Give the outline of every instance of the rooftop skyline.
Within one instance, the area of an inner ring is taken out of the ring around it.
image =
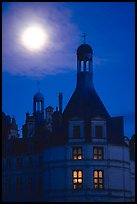
[[[85,31],[87,35],[85,40],[93,49],[93,82],[99,96],[111,116],[124,116],[124,124],[125,136],[131,137],[135,131],[135,122],[134,117],[135,113],[135,81],[134,77],[135,73],[135,55],[134,48],[135,40],[134,3],[132,2],[60,2],[10,2],[3,2],[2,5],[2,78],[2,111],[11,116],[14,115],[20,130],[25,122],[25,115],[28,110],[32,115],[33,109],[33,95],[38,91],[37,82],[40,81],[40,91],[45,95],[45,108],[49,105],[54,106],[54,111],[58,103],[58,93],[63,92],[63,111],[67,104],[76,86],[76,51],[79,45],[83,43],[83,39],[82,35]],[[46,46],[42,51],[34,52],[29,51],[21,44],[20,39],[21,34],[25,28],[32,23],[41,24],[49,36]]]

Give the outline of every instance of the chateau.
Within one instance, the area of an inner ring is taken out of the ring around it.
[[[44,95],[39,91],[33,96],[33,114],[26,113],[26,121],[22,129],[23,133],[23,137],[19,139],[18,130],[14,117],[11,124],[7,116],[3,115],[3,137],[2,182],[2,193],[3,201],[21,201],[58,202],[67,202],[71,201],[78,202],[135,202],[135,135],[130,139],[124,136],[123,116],[111,117],[98,95],[94,87],[93,80],[93,52],[92,47],[84,43],[79,46],[77,50],[77,80],[76,87],[64,111],[62,111],[62,93],[59,93],[59,107],[54,108],[50,106],[44,108]],[[7,122],[4,123],[7,120],[10,126],[9,131],[5,131]]]

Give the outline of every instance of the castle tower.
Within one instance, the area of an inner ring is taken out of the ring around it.
[[[99,97],[94,87],[93,82],[93,52],[92,47],[87,44],[82,44],[78,47],[77,52],[77,81],[76,88],[66,107],[64,111],[63,116],[64,123],[67,123],[71,118],[76,117],[80,118],[84,120],[91,120],[91,118],[98,117],[98,116],[106,119],[110,118],[109,114],[106,109]]]
[[[38,92],[34,95],[33,102],[33,115],[35,119],[35,128],[37,129],[42,122],[43,124],[44,118],[44,97],[42,93],[40,93],[39,88],[38,86]],[[39,83],[38,84],[39,86]]]

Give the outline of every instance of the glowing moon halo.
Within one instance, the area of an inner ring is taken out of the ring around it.
[[[31,51],[34,51],[41,50],[44,46],[47,40],[47,36],[43,29],[40,27],[36,26],[33,26],[29,27],[25,30],[24,31],[22,34],[22,43],[25,47]]]

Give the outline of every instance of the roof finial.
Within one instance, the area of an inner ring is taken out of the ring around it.
[[[85,43],[85,39],[87,35],[85,32],[84,32],[82,36],[84,39],[84,45]]]
[[[38,92],[40,92],[39,89],[39,84],[40,84],[38,80],[37,85],[38,83]]]

